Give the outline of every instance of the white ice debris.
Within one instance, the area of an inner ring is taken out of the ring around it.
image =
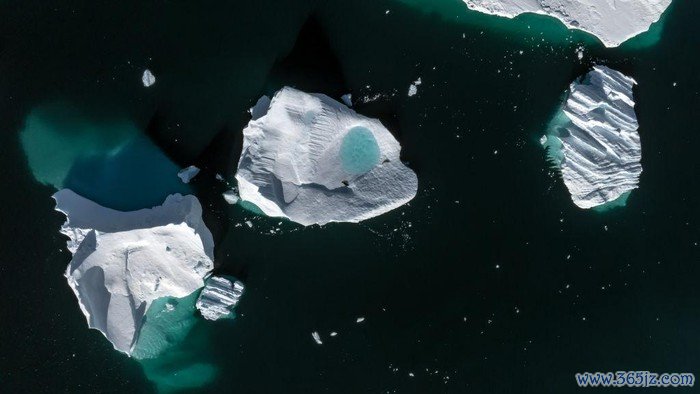
[[[224,199],[227,203],[231,205],[235,205],[239,201],[239,197],[235,189],[231,189],[226,191],[222,194],[222,195]]]
[[[200,172],[199,168],[193,165],[190,166],[186,168],[185,168],[178,172],[177,176],[180,178],[183,183],[188,183]]]
[[[149,87],[156,83],[156,78],[149,69],[146,69],[143,73],[142,78],[142,82],[144,87]]]
[[[569,28],[582,30],[596,36],[608,47],[614,47],[635,36],[648,30],[651,24],[657,22],[672,0],[464,0],[470,9],[485,13],[511,18],[524,13],[534,13],[546,15],[556,18]]]
[[[352,107],[352,95],[349,93],[342,96],[341,97],[341,101],[346,105],[349,107]]]
[[[67,189],[63,189],[53,195],[57,210],[65,214],[67,218],[60,231],[69,237],[68,248],[74,255],[67,269],[65,275],[91,328],[101,331],[116,349],[129,355],[137,339],[146,312],[152,301],[162,297],[185,297],[204,285],[204,278],[213,268],[213,237],[202,220],[202,210],[196,196],[169,195],[161,206],[129,212],[122,212],[103,207]]]
[[[409,87],[408,96],[411,97],[417,94],[418,90],[418,86],[422,84],[422,82],[421,78],[418,78],[417,80],[412,83]]]
[[[417,176],[399,160],[401,145],[378,120],[365,117],[322,94],[309,94],[287,87],[275,93],[267,112],[252,120],[244,130],[243,150],[236,175],[241,199],[253,203],[269,216],[284,217],[304,225],[323,224],[330,222],[357,222],[374,217],[403,205],[415,196],[417,189]]]
[[[592,71],[570,85],[570,91],[563,110],[563,124],[556,124],[554,134],[547,138],[546,145],[554,162],[559,165],[564,182],[570,193],[575,204],[582,208],[591,208],[615,200],[624,194],[638,187],[639,178],[642,171],[641,160],[641,145],[636,115],[634,109],[633,90],[634,80],[617,71],[604,66],[595,66]]]
[[[365,318],[363,317],[359,317],[356,319],[356,323],[359,323],[364,322]]]
[[[329,336],[334,337],[338,335],[338,333],[334,331],[329,334],[331,335]]]
[[[232,313],[232,310],[237,304],[244,291],[244,285],[239,281],[220,276],[211,276],[207,281],[196,302],[196,307],[205,319],[212,320],[216,320],[227,317]]]
[[[322,345],[323,343],[321,339],[320,335],[317,331],[313,331],[315,332],[312,332],[312,336],[314,340],[318,345]]]

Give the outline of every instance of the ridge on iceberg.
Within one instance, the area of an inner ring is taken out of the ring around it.
[[[469,9],[484,13],[510,18],[526,13],[533,13],[545,15],[558,19],[570,29],[578,29],[594,35],[601,40],[606,47],[615,47],[627,40],[649,29],[650,25],[658,21],[660,17],[670,4],[672,0],[620,0],[616,1],[604,0],[464,0]]]
[[[195,196],[169,195],[161,206],[129,212],[122,212],[103,207],[66,188],[52,195],[56,202],[56,209],[66,215],[67,219],[60,231],[71,239],[66,243],[73,256],[65,274],[69,285],[73,290],[90,327],[101,331],[113,345],[115,349],[130,355],[137,340],[146,312],[153,301],[163,297],[185,297],[204,285],[204,279],[213,268],[213,237],[202,220],[202,209]]]
[[[637,188],[642,168],[641,163],[641,145],[636,114],[634,110],[633,87],[636,83],[633,79],[617,71],[604,66],[595,66],[592,71],[570,85],[570,91],[563,108],[551,125],[548,136],[543,137],[540,141],[547,149],[550,160],[560,169],[564,182],[570,193],[573,201],[579,208],[591,208],[614,202],[618,205],[624,205],[624,200],[632,190]]]
[[[244,287],[243,283],[232,278],[221,276],[211,276],[207,281],[196,302],[196,307],[201,313],[204,318],[208,320],[217,320],[221,318],[231,318],[235,316],[231,309],[237,305],[244,291]]]
[[[269,216],[284,217],[304,225],[323,224],[330,222],[357,222],[374,217],[403,205],[414,197],[417,191],[417,176],[400,161],[400,144],[378,120],[365,117],[344,105],[322,94],[308,94],[292,88],[286,87],[277,92],[264,113],[257,105],[254,117],[244,130],[243,148],[236,175],[241,200],[253,203]]]

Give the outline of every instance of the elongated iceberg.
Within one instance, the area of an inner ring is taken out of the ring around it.
[[[558,19],[569,28],[582,30],[596,36],[608,47],[615,47],[627,40],[639,34],[648,30],[651,24],[657,21],[670,4],[672,0],[464,0],[470,9],[485,13],[511,18],[524,13],[536,13],[550,16]]]
[[[240,281],[222,276],[211,276],[206,282],[204,289],[202,290],[196,303],[196,307],[205,319],[210,320],[217,320],[221,318],[228,318],[234,316],[232,310],[238,303],[244,291],[244,286]]]
[[[66,215],[67,219],[60,231],[69,237],[68,248],[74,255],[67,269],[65,275],[76,296],[90,327],[101,331],[117,350],[130,355],[137,340],[147,310],[154,300],[164,297],[185,297],[204,285],[204,279],[213,268],[213,237],[203,222],[201,207],[196,197],[176,194],[167,197],[161,206],[129,212],[122,212],[103,207],[67,189],[63,189],[54,194],[56,209]]]
[[[617,71],[604,66],[597,66],[579,80],[572,83],[564,106],[551,125],[548,135],[541,138],[541,143],[547,148],[550,160],[560,169],[564,182],[570,193],[575,204],[582,208],[591,208],[625,198],[634,189],[638,187],[639,178],[642,171],[641,160],[641,145],[637,119],[634,109],[633,90],[634,80]]]
[[[284,217],[304,225],[323,224],[330,222],[357,222],[368,219],[403,205],[414,197],[417,191],[417,176],[399,160],[401,145],[378,120],[362,116],[346,106],[322,94],[308,94],[292,88],[286,87],[276,93],[265,112],[256,106],[255,115],[244,130],[243,149],[236,176],[241,199],[253,203],[269,216]]]

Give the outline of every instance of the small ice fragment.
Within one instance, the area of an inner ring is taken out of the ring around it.
[[[330,333],[330,336],[333,337],[337,336],[337,332],[334,331]]]
[[[315,330],[312,334],[312,336],[314,340],[318,345],[322,345],[323,343],[320,337],[320,334],[316,331]]]
[[[181,180],[184,183],[188,183],[200,172],[199,168],[193,165],[192,165],[178,172],[178,176]]]
[[[409,375],[409,377],[414,377],[415,376],[413,372],[411,372],[407,375]]]
[[[352,107],[352,94],[349,93],[342,96],[341,95],[341,99],[348,107]]]
[[[422,81],[420,77],[410,85],[408,93],[408,96],[411,97],[417,94],[418,90],[417,86],[421,85]]]
[[[363,317],[359,317],[356,319],[356,323],[360,323],[364,321],[366,319]]]
[[[217,173],[215,176],[215,178],[217,181],[221,181],[223,182],[225,180],[222,175]]]
[[[540,144],[544,146],[546,144],[547,140],[547,136],[545,135],[543,135],[539,140]]]
[[[146,69],[143,73],[142,78],[142,82],[144,86],[145,87],[149,87],[156,83],[156,79],[155,77],[149,69]]]
[[[221,194],[227,203],[231,205],[235,205],[239,200],[239,198],[235,190],[231,189]]]
[[[245,221],[245,224],[250,228],[254,227],[253,226],[253,224],[250,220],[246,220],[248,221]]]

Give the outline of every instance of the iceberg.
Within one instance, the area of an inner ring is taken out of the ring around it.
[[[156,83],[156,79],[155,77],[149,69],[147,69],[143,72],[142,77],[142,82],[144,87],[149,87]]]
[[[243,147],[236,174],[240,198],[255,205],[267,216],[284,217],[303,225],[322,224],[333,222],[357,222],[374,217],[403,205],[416,195],[418,182],[415,173],[400,161],[401,145],[378,120],[365,117],[344,105],[322,94],[308,94],[287,86],[276,93],[265,112],[257,113],[243,131],[244,136]]]
[[[178,172],[177,176],[181,179],[182,182],[187,184],[188,183],[196,176],[197,176],[200,171],[201,170],[197,167],[193,165],[192,165],[186,168],[185,168]]]
[[[68,237],[67,247],[74,254],[65,274],[69,285],[74,292],[90,327],[101,331],[117,350],[130,356],[137,341],[146,313],[153,302],[164,297],[184,298],[204,286],[204,279],[213,270],[213,253],[214,245],[212,235],[202,220],[202,207],[195,196],[169,195],[163,204],[154,208],[128,212],[122,212],[103,207],[65,188],[53,195],[57,210],[65,214],[67,218],[60,231]]]
[[[204,289],[202,290],[196,303],[196,307],[205,319],[210,320],[217,320],[223,318],[231,318],[235,316],[232,312],[233,307],[237,305],[244,290],[244,286],[241,282],[234,279],[221,276],[211,276],[206,282]]]
[[[672,0],[523,0],[464,0],[469,9],[489,14],[510,18],[526,13],[533,13],[545,15],[556,18],[569,28],[582,30],[595,36],[602,41],[606,47],[615,47],[627,40],[643,32],[647,31],[652,24],[658,21],[663,13],[671,3]]]
[[[636,114],[634,110],[633,87],[636,83],[633,79],[617,71],[604,66],[595,66],[592,71],[570,85],[570,91],[563,108],[553,121],[548,134],[539,140],[547,150],[550,161],[560,169],[564,182],[570,193],[573,201],[578,207],[587,209],[613,203],[619,199],[626,199],[630,192],[637,187],[642,170],[641,161],[641,145]],[[625,205],[623,200],[616,205]]]

